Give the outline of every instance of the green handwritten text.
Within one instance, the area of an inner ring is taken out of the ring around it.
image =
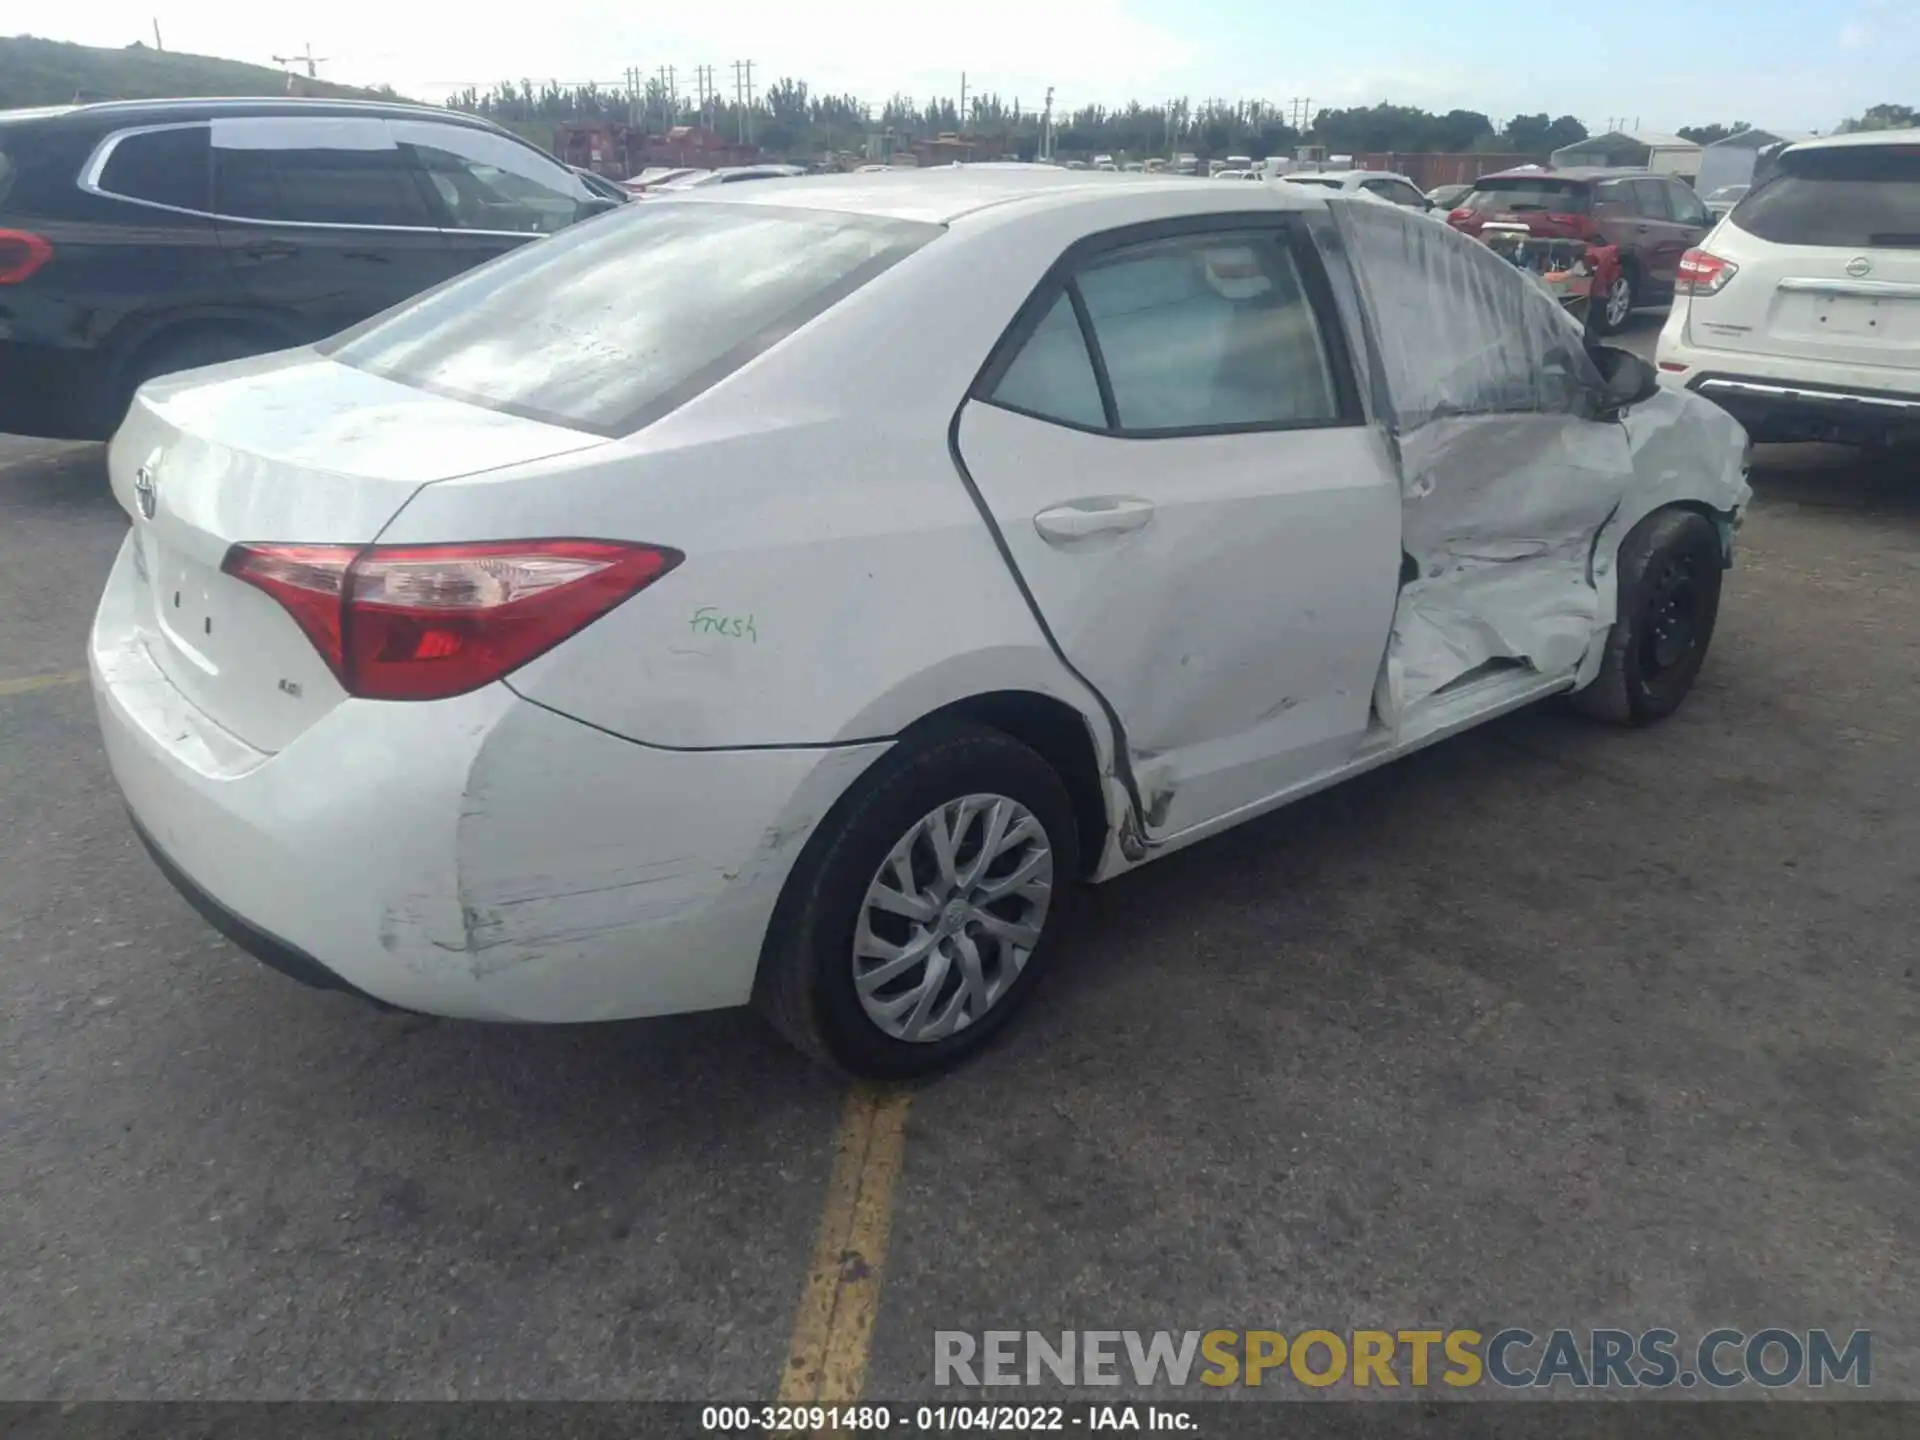
[[[702,606],[695,611],[689,623],[691,630],[697,634],[714,634],[729,638],[745,638],[757,645],[757,630],[755,626],[755,618],[751,613],[741,616],[732,616],[721,613],[713,606]]]

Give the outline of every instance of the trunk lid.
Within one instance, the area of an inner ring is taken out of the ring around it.
[[[1789,151],[1777,175],[1754,190],[1706,240],[1702,248],[1739,268],[1716,295],[1692,295],[1687,314],[1688,340],[1694,346],[1737,353],[1792,356],[1831,363],[1898,368],[1915,366],[1920,350],[1920,145],[1862,143]]]
[[[595,436],[449,400],[324,359],[309,351],[294,351],[152,382],[142,390],[110,449],[109,468],[115,496],[133,519],[139,640],[165,676],[213,721],[258,750],[277,752],[346,697],[333,675],[291,616],[267,594],[222,572],[222,563],[234,543],[368,544],[423,484],[601,444]]]

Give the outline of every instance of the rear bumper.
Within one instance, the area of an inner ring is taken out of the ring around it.
[[[525,700],[501,683],[448,701],[414,704],[343,701],[273,754],[252,748],[199,711],[151,660],[133,623],[135,575],[125,547],[106,586],[88,654],[104,749],[137,828],[174,886],[213,924],[262,961],[308,984],[360,994],[397,1008],[470,1019],[561,1022],[625,1018],[742,1004],[749,998],[763,940],[780,890],[812,826],[885,745],[826,750],[672,752],[624,741]]]
[[[1656,355],[1663,383],[1698,394],[1735,416],[1757,442],[1831,441],[1861,444],[1920,438],[1920,369],[1848,365],[1790,355],[1752,354],[1705,347],[1690,342],[1685,306],[1675,310],[1659,340]]]
[[[1852,443],[1881,442],[1920,436],[1920,395],[1901,395],[1710,372],[1693,377],[1686,387],[1730,412],[1758,442],[1822,440]]]
[[[0,340],[0,432],[60,440],[101,440],[108,437],[101,420],[107,366],[105,357],[97,352],[55,348],[11,340]]]
[[[358,989],[304,952],[263,932],[224,906],[182,871],[130,813],[130,824],[162,875],[213,928],[236,946],[266,966],[310,988],[347,993],[385,1009],[395,1008]]]

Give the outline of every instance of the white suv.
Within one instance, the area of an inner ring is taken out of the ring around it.
[[[1799,144],[1783,152],[1776,175],[1754,188],[1680,265],[1676,302],[1658,343],[1657,362],[1664,381],[1714,399],[1743,423],[1754,441],[1828,440],[1872,446],[1920,436],[1920,129],[1843,135]]]

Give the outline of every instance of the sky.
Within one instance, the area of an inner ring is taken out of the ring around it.
[[[892,94],[958,96],[963,70],[970,90],[1036,106],[1052,85],[1056,108],[1177,98],[1311,102],[1315,109],[1390,101],[1435,110],[1478,109],[1500,123],[1517,113],[1573,114],[1595,131],[1621,119],[1649,130],[1739,120],[1773,128],[1823,130],[1877,102],[1920,103],[1920,4],[1913,0],[1590,0],[1561,6],[1521,0],[1347,0],[1307,8],[1244,0],[1055,0],[974,0],[914,5],[892,0],[698,0],[673,6],[557,0],[486,11],[404,7],[387,0],[336,0],[304,10],[233,0],[90,0],[67,11],[36,9],[35,34],[96,45],[150,44],[156,19],[166,48],[267,63],[311,45],[322,77],[350,84],[389,83],[404,94],[436,102],[461,87],[511,79],[619,82],[627,66],[676,68],[679,88],[692,95],[694,66],[707,65],[731,97],[734,60],[753,60],[756,89],[786,74],[807,80],[816,92],[850,92],[877,105]]]

